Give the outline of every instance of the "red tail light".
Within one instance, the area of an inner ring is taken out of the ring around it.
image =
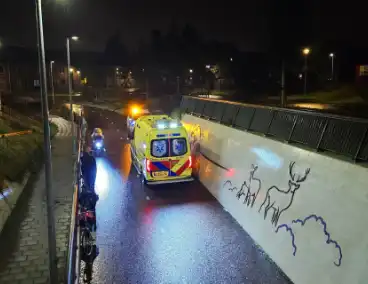
[[[151,161],[148,159],[146,159],[146,170],[147,172],[151,172]]]
[[[191,168],[192,166],[192,156],[189,156],[189,163],[188,167]]]

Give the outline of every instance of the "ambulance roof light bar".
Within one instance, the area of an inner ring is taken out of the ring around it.
[[[156,124],[156,128],[160,129],[164,129],[171,128],[169,129],[177,128],[183,125],[180,124],[182,123],[173,120],[169,121],[171,120],[160,120],[162,121],[157,121]]]

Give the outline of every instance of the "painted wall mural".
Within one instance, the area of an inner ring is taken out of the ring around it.
[[[321,225],[321,229],[325,237],[324,243],[327,245],[333,245],[336,250],[337,259],[332,262],[337,267],[341,266],[342,260],[342,250],[338,242],[332,239],[329,232],[327,230],[327,223],[322,217],[312,214],[304,218],[292,220],[290,224],[288,223],[278,224],[280,216],[292,206],[297,190],[300,188],[302,183],[306,181],[310,173],[310,168],[306,169],[303,174],[294,173],[295,162],[290,162],[289,167],[289,180],[286,188],[280,188],[274,185],[265,190],[266,193],[264,198],[258,202],[262,202],[258,210],[262,214],[265,220],[272,210],[271,221],[272,226],[276,227],[275,233],[285,232],[289,234],[292,250],[292,255],[296,256],[298,249],[298,244],[297,235],[295,232],[297,224],[301,229],[309,222],[313,221]],[[236,198],[248,207],[253,208],[256,201],[262,188],[262,180],[255,175],[258,169],[257,165],[252,164],[249,176],[238,189],[229,178],[223,183],[223,188],[235,193]]]
[[[288,189],[283,189],[276,186],[271,186],[267,191],[265,198],[258,211],[260,212],[263,208],[264,215],[264,219],[266,219],[269,211],[272,210],[271,224],[277,226],[280,217],[282,213],[283,213],[291,207],[295,196],[295,194],[300,187],[302,182],[306,180],[310,172],[310,168],[306,169],[304,175],[300,175],[293,173],[295,162],[291,162],[289,166],[289,173],[290,177],[288,183]]]
[[[294,257],[296,255],[298,250],[297,241],[297,235],[295,232],[297,224],[302,228],[309,222],[314,222],[320,225],[320,227],[323,232],[325,239],[323,240],[326,245],[332,245],[336,249],[336,253],[337,257],[333,262],[334,265],[338,267],[341,266],[343,256],[342,253],[342,249],[338,242],[332,239],[330,234],[327,229],[327,224],[325,220],[320,216],[314,215],[316,214],[312,214],[304,218],[292,220],[290,224],[282,224],[277,227],[275,233],[279,233],[282,231],[288,232],[290,236],[293,253]]]
[[[333,239],[327,229],[327,224],[323,217],[313,214],[306,217],[292,220],[279,225],[280,218],[293,204],[297,192],[310,175],[311,170],[308,168],[301,174],[295,172],[295,161],[291,161],[289,165],[289,179],[285,187],[274,185],[266,189],[262,189],[262,179],[257,174],[260,165],[251,164],[250,171],[247,177],[239,187],[234,184],[229,173],[235,169],[228,169],[216,163],[201,153],[200,148],[200,142],[203,138],[203,134],[199,125],[195,125],[188,131],[190,139],[191,152],[194,157],[197,157],[198,164],[201,156],[225,171],[228,178],[223,184],[223,189],[234,193],[236,198],[247,207],[252,209],[257,201],[259,205],[258,212],[262,215],[264,220],[271,216],[271,224],[275,229],[275,234],[279,235],[286,233],[290,239],[291,247],[291,254],[294,256],[301,254],[300,250],[305,242],[302,236],[302,232],[311,229],[305,226],[317,225],[314,230],[320,229],[324,239],[320,244],[324,247],[328,247],[328,251],[324,255],[332,259],[332,264],[339,268],[342,263],[342,249],[339,243]],[[315,254],[322,255],[319,249]],[[332,250],[334,256],[330,256]],[[260,194],[263,190],[265,194]],[[319,244],[318,241],[313,242]]]
[[[240,198],[244,197],[243,204],[246,204],[249,208],[249,206],[253,207],[259,193],[261,189],[261,180],[258,178],[254,176],[254,175],[258,168],[258,166],[252,164],[249,176],[248,181],[244,181],[239,190],[238,189],[237,187],[233,187],[231,181],[229,180],[225,181],[224,187],[227,183],[229,186],[229,190],[232,191],[237,190],[236,196],[240,201]]]

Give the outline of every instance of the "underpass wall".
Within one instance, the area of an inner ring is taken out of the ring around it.
[[[291,279],[295,284],[324,283],[367,283],[368,275],[368,232],[367,228],[368,212],[368,190],[367,168],[330,157],[226,126],[190,115],[186,114],[181,118],[191,136],[191,148],[197,173],[200,180],[225,208]]]

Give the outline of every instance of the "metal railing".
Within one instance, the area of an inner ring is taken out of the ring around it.
[[[182,112],[220,123],[232,127],[242,130],[262,134],[289,143],[302,144],[318,151],[332,152],[349,158],[355,161],[362,161],[366,162],[368,158],[368,120],[292,109],[245,104],[241,103],[183,96],[180,107]]]
[[[77,217],[79,208],[78,201],[80,189],[80,174],[81,160],[82,139],[81,130],[78,126],[78,135],[77,139],[78,143],[78,148],[77,159],[75,164],[74,173],[74,189],[72,209],[70,226],[69,241],[68,249],[67,268],[67,283],[70,284],[79,283],[80,262],[79,247],[79,235]]]

